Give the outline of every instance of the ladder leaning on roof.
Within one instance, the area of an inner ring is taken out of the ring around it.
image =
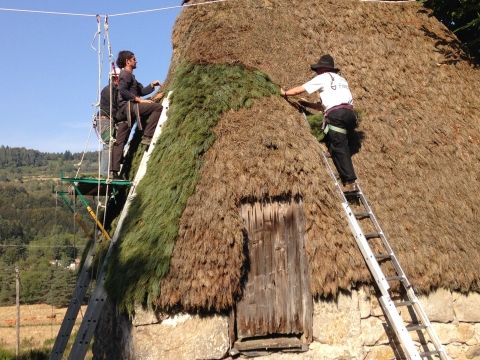
[[[92,279],[90,274],[95,253],[95,245],[96,241],[95,237],[82,221],[80,216],[75,210],[66,195],[71,193],[57,191],[56,194],[61,196],[65,204],[75,216],[75,220],[81,225],[87,235],[90,239],[87,254],[78,276],[74,291],[51,352],[50,359],[61,359],[64,352],[82,304]],[[131,186],[130,181],[122,180],[111,180],[91,178],[68,178],[62,177],[61,181],[71,184],[75,193],[78,197],[95,223],[97,228],[106,240],[111,240],[110,236],[85,198],[83,194],[96,195],[99,189],[110,187],[114,191],[119,187]]]
[[[120,233],[131,204],[133,200],[137,195],[136,190],[137,186],[146,173],[147,167],[147,163],[155,147],[157,141],[161,133],[162,124],[167,120],[167,113],[169,106],[169,99],[172,92],[162,102],[163,109],[151,142],[148,149],[143,156],[128,195],[106,255],[102,264],[96,286],[89,300],[87,308],[70,353],[69,358],[75,360],[80,359],[84,359],[90,342],[93,335],[107,298],[107,294],[104,287],[106,276],[107,265],[114,247],[119,238]],[[74,293],[58,335],[49,360],[61,360],[82,302],[90,282],[89,272],[93,258],[93,245],[88,254],[84,265],[79,276]]]
[[[362,190],[358,184],[358,191],[348,193],[344,193],[327,155],[323,152],[323,158],[327,169],[334,182],[351,230],[381,294],[379,301],[384,312],[387,316],[390,324],[394,331],[403,351],[408,359],[416,359],[437,357],[443,360],[449,359],[445,349],[442,345],[433,328],[423,307],[420,303],[411,284],[401,266]],[[423,330],[429,337],[435,349],[428,349],[428,343],[422,344],[423,352],[419,352],[413,341],[409,332],[420,332],[424,335]],[[403,298],[399,301],[393,301],[389,281],[399,281],[400,294]],[[407,307],[412,315],[412,319],[417,322],[406,325],[399,313],[399,307]],[[369,220],[375,231],[368,233],[364,233],[360,224],[360,220]],[[386,276],[380,264],[391,264],[394,274]],[[383,248],[382,253],[374,253],[373,249]],[[356,205],[361,208],[357,211],[353,211],[351,206]],[[371,244],[374,239],[379,239],[378,244]]]

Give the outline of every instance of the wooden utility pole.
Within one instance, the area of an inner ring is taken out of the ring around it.
[[[15,266],[16,291],[16,349],[15,347],[16,355],[17,360],[19,356],[20,340],[20,287],[19,274],[19,270],[18,266]]]

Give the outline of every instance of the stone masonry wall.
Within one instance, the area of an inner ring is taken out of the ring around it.
[[[302,353],[275,353],[257,358],[262,359],[296,360],[300,359],[319,360],[374,359],[378,360],[395,358],[395,354],[385,330],[382,311],[375,296],[369,294],[369,289],[360,289],[347,294],[342,294],[334,301],[315,301],[313,327],[314,341],[310,344],[309,351]],[[160,319],[152,313],[138,312],[132,324],[130,344],[134,359],[216,359],[229,358],[228,317],[218,315],[207,317],[194,316],[183,314],[170,318]],[[420,297],[438,336],[452,359],[480,359],[480,294],[463,295],[445,290],[439,290],[426,297]]]

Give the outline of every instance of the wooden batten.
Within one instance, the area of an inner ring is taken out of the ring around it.
[[[238,340],[235,346],[238,349],[273,348],[277,349],[281,348],[290,349],[296,344],[302,350],[302,344],[312,341],[312,296],[310,292],[308,264],[305,251],[305,219],[302,200],[273,200],[243,204],[240,211],[246,227],[248,252],[248,272],[242,299],[236,304],[236,335]]]

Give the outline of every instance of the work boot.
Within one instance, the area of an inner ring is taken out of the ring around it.
[[[110,176],[108,177],[112,180],[123,180],[123,179],[119,174],[117,171],[110,171]]]
[[[345,183],[343,186],[343,192],[346,193],[354,193],[359,191],[359,189],[356,183],[357,182],[348,182],[350,183]]]
[[[144,136],[143,138],[142,136],[141,144],[149,146],[147,145],[150,145],[152,139],[153,138],[149,137]]]

